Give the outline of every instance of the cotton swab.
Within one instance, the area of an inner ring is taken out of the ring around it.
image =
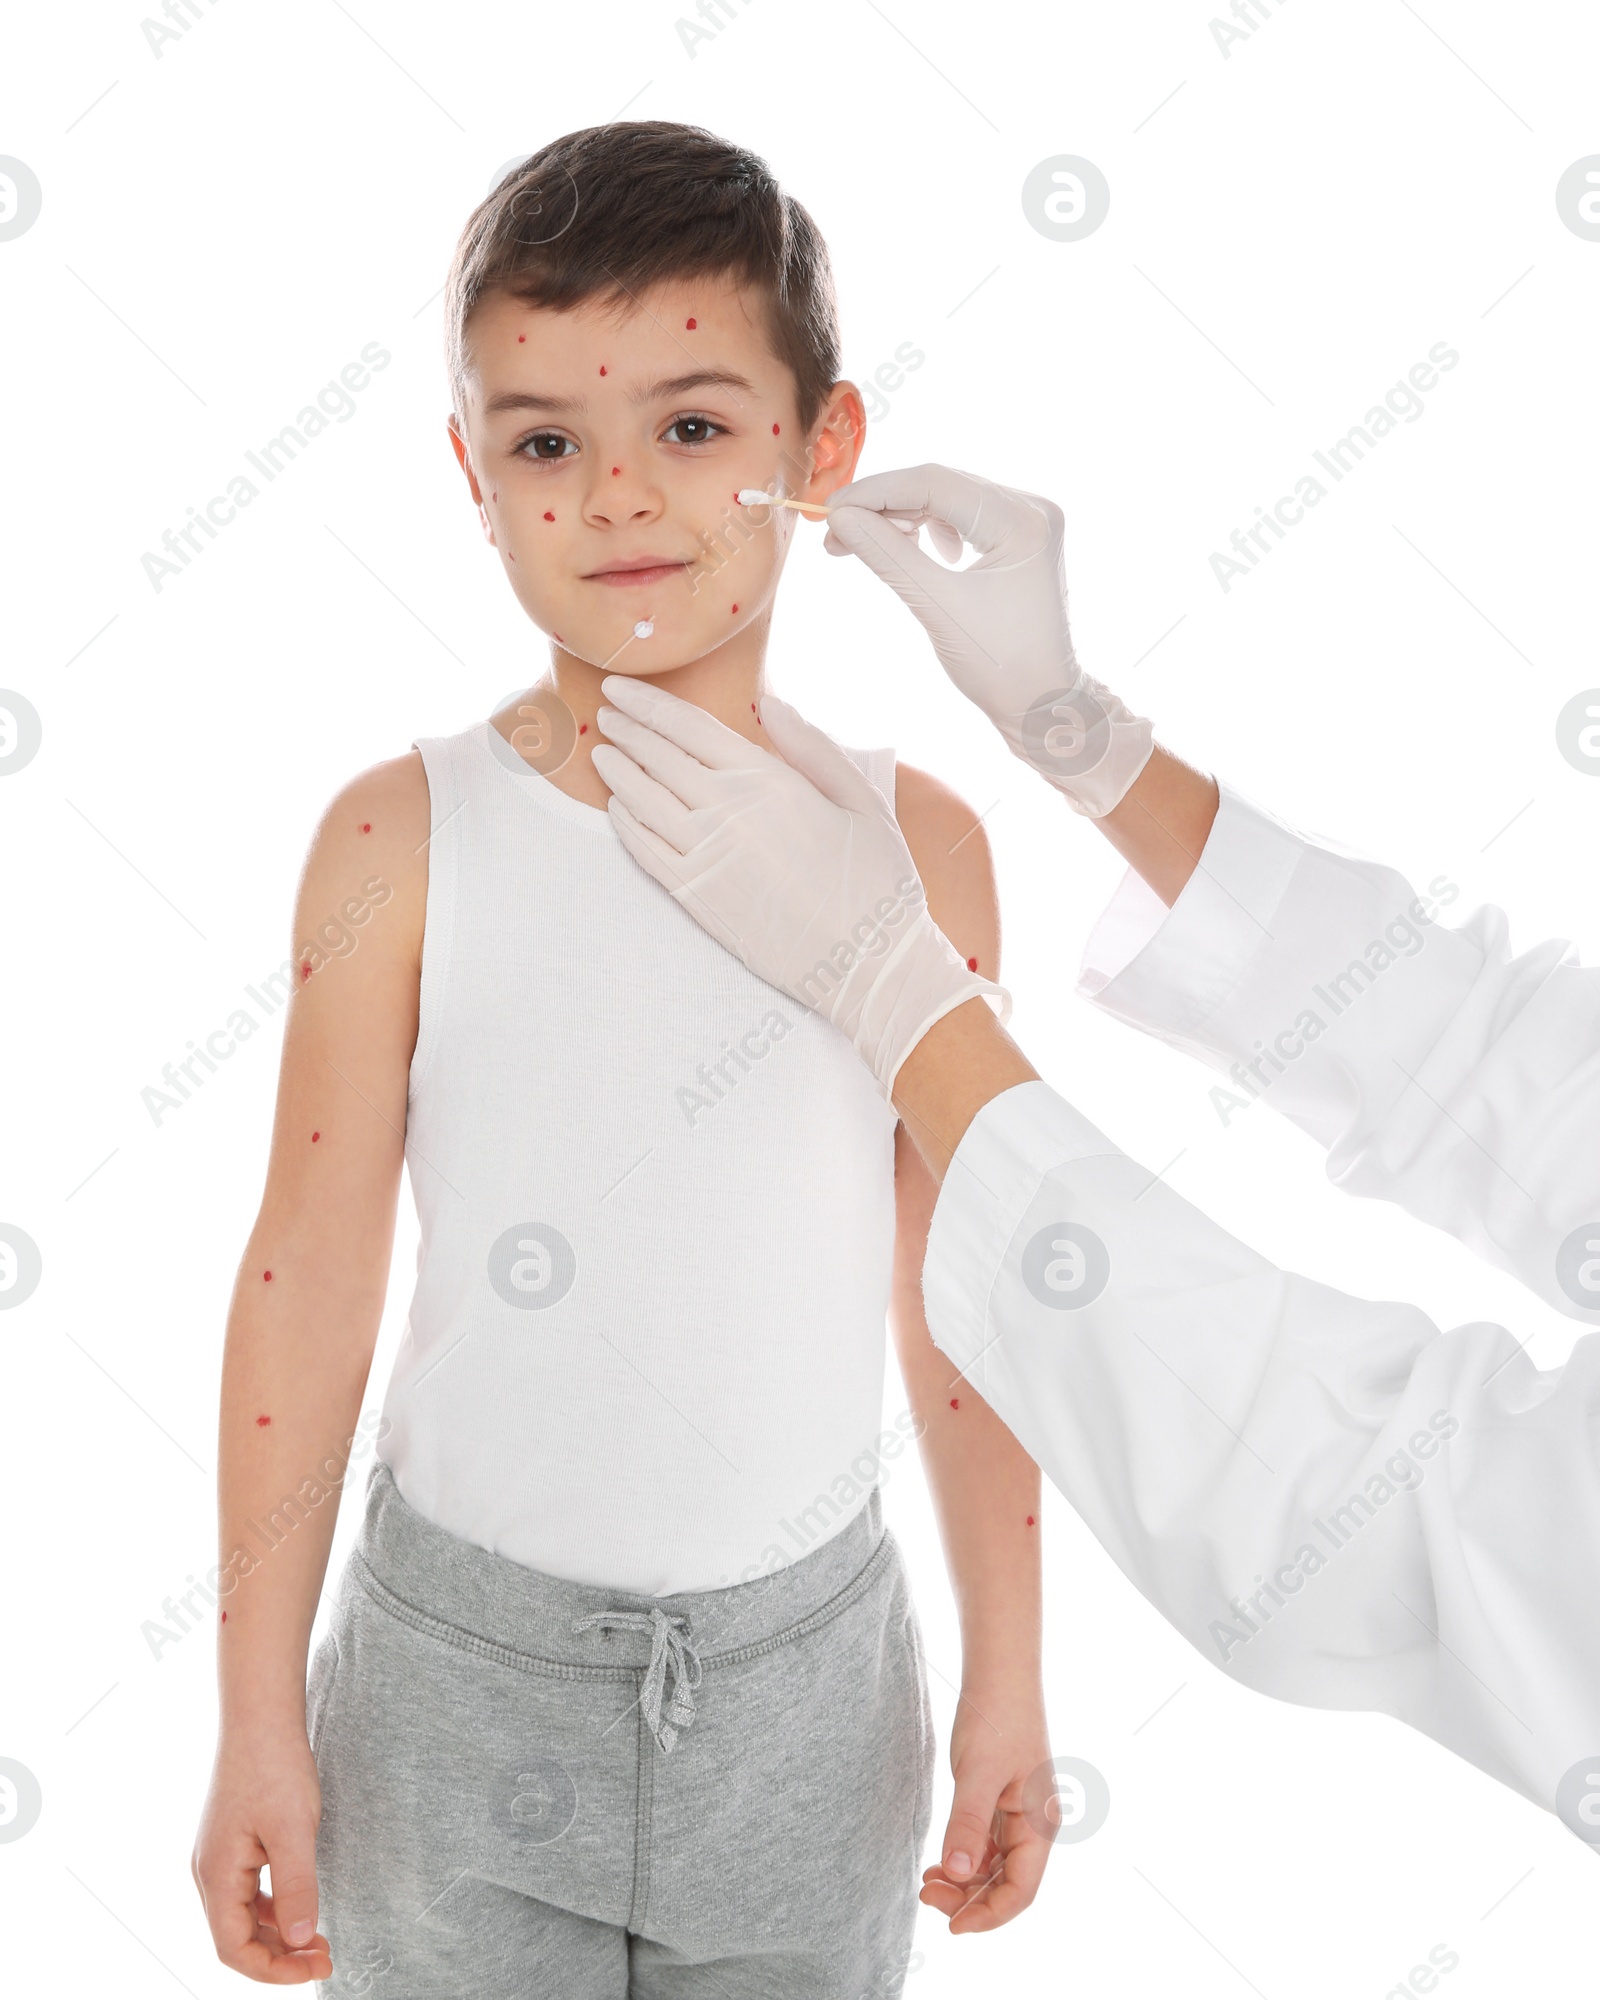
[[[746,488],[738,490],[737,499],[741,505],[751,506],[785,507],[805,512],[826,514],[830,509],[818,503],[810,503],[790,498],[781,499],[762,489]]]
[[[746,506],[786,507],[813,515],[827,516],[832,510],[821,503],[810,503],[790,498],[778,498],[763,489],[744,488],[739,490],[736,497],[740,504]],[[889,519],[901,530],[913,536],[917,534],[917,522],[890,515]]]

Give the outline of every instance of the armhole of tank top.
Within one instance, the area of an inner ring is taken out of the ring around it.
[[[896,777],[897,759],[894,747],[881,747],[856,751],[855,755],[870,780],[886,796],[892,812],[896,810]]]
[[[426,1075],[436,1045],[447,989],[456,894],[463,800],[453,740],[422,737],[413,744],[421,754],[428,786],[430,829],[424,928],[419,986],[418,1033],[408,1077],[408,1097],[413,1096]]]

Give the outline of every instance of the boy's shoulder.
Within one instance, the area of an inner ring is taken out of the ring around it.
[[[923,859],[954,881],[969,871],[980,878],[993,874],[988,842],[980,816],[960,793],[941,779],[923,769],[896,760],[895,814],[926,882]]]
[[[426,843],[430,827],[430,798],[427,777],[421,754],[414,746],[403,754],[374,764],[347,781],[326,806],[313,840],[313,854],[322,849],[357,858],[364,853],[383,853],[389,859],[397,842],[409,853],[417,853]]]
[[[954,788],[925,770],[897,761],[895,813],[927,894],[930,914],[958,947],[991,955],[998,938],[998,911],[992,855],[981,816]]]
[[[330,800],[313,833],[303,870],[298,900],[302,922],[310,916],[330,921],[349,904],[392,905],[389,932],[419,931],[426,903],[430,802],[426,773],[420,753],[415,748],[371,766],[350,779]]]

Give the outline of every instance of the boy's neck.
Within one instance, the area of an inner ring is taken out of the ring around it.
[[[749,629],[739,639],[753,642],[744,646],[736,642],[700,659],[647,678],[653,684],[697,706],[751,742],[765,742],[755,711],[764,690],[764,634]],[[607,740],[596,724],[597,711],[607,704],[600,687],[610,669],[598,667],[553,646],[551,669],[539,684],[552,686],[579,724],[577,753],[548,779],[564,793],[580,802],[604,809],[612,794],[593,768],[589,753],[594,744]]]

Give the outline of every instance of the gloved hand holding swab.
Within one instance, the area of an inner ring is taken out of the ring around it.
[[[832,509],[821,503],[811,503],[792,498],[780,498],[765,489],[745,488],[739,490],[736,497],[740,504],[746,506],[786,507],[812,515],[828,516]],[[918,529],[918,522],[912,519],[887,516],[903,531],[914,536]]]

